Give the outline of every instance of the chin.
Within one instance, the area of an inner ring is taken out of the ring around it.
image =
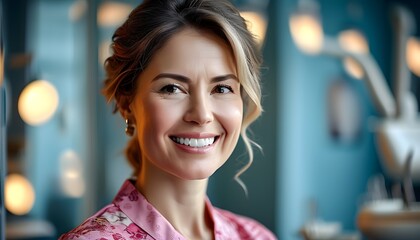
[[[215,171],[207,170],[203,170],[205,171],[194,171],[196,172],[191,171],[187,173],[184,173],[183,176],[179,176],[183,179],[188,180],[203,180],[207,179],[213,175]]]

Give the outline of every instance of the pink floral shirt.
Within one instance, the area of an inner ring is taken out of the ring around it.
[[[107,239],[122,240],[136,239],[159,240],[185,240],[185,238],[178,232],[172,226],[145,198],[135,187],[131,181],[127,179],[112,203],[104,208],[88,219],[79,226],[68,233],[61,236],[59,240],[72,239],[90,239],[103,240]],[[260,223],[248,218],[234,214],[230,212],[213,207],[208,199],[206,205],[210,212],[214,225],[214,235],[216,240],[271,240],[276,239],[274,235]]]

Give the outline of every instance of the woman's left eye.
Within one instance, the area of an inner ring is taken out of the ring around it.
[[[216,93],[222,94],[233,93],[233,88],[228,85],[218,85],[214,88],[213,92]]]

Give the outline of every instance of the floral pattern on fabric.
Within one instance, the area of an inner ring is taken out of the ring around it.
[[[131,181],[127,179],[114,199],[113,203],[107,206],[68,233],[61,236],[59,240],[75,240],[88,239],[103,240],[107,239],[122,240],[140,239],[153,240],[186,240],[145,198],[135,187]],[[214,223],[214,234],[216,240],[272,240],[276,239],[272,233],[262,225],[254,220],[234,214],[230,212],[213,207],[208,199],[206,204]]]

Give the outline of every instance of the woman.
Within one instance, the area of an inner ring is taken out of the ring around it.
[[[254,41],[238,11],[227,1],[203,0],[146,0],[132,12],[126,22],[117,29],[113,37],[113,55],[106,60],[107,78],[105,82],[104,93],[109,101],[115,100],[117,109],[125,119],[127,124],[126,133],[132,137],[126,151],[127,157],[134,169],[135,178],[126,181],[112,203],[100,211],[69,233],[63,235],[61,239],[253,239],[276,239],[272,233],[256,221],[213,207],[206,197],[207,179],[224,164],[234,149],[241,134],[248,149],[251,164],[253,153],[246,133],[247,127],[261,114],[259,77],[260,55]]]

